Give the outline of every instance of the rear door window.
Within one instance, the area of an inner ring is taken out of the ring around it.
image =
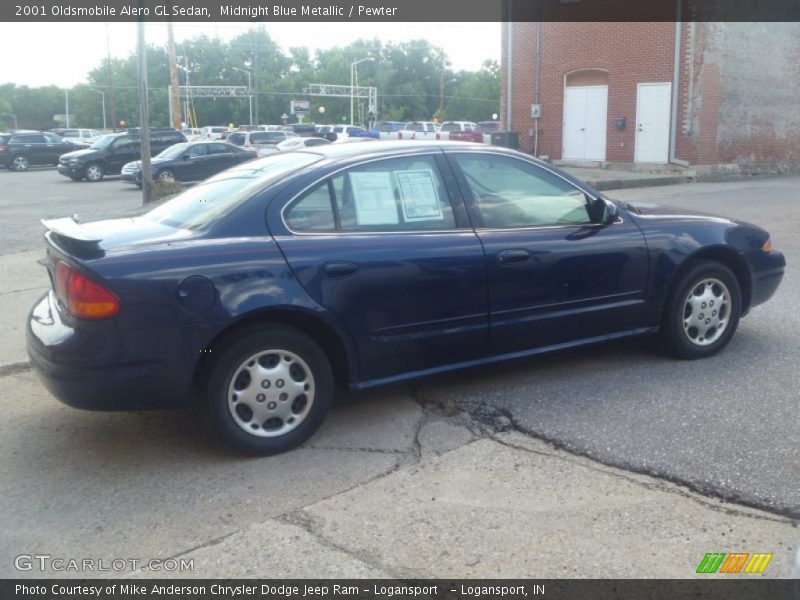
[[[345,232],[378,231],[382,232],[455,229],[456,224],[450,198],[433,156],[415,156],[382,160],[354,167],[331,178],[330,185],[322,184],[288,207],[285,213],[286,225],[295,232],[331,231],[335,230]]]

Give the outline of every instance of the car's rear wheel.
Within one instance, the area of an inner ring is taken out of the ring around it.
[[[30,167],[30,160],[25,155],[19,155],[13,158],[11,165],[12,170],[19,172],[27,171]]]
[[[247,333],[229,338],[219,347],[210,348],[214,359],[208,378],[201,382],[202,410],[211,427],[235,450],[252,455],[271,455],[292,449],[309,439],[321,424],[333,401],[334,381],[329,361],[318,345],[302,332],[282,325],[264,325]]]
[[[741,288],[735,274],[726,266],[716,261],[700,260],[690,264],[679,277],[667,300],[661,334],[665,348],[674,355],[689,359],[701,358],[715,354],[729,343],[737,327],[741,312]]]
[[[174,173],[169,169],[164,169],[157,174],[156,178],[159,182],[166,183],[171,183],[176,181]]]
[[[101,164],[97,163],[90,163],[85,167],[84,172],[84,176],[88,181],[93,182],[98,182],[102,180],[104,176],[104,170]]]

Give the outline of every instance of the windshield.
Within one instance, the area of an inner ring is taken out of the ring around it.
[[[107,135],[103,136],[99,139],[93,144],[91,146],[92,149],[106,149],[117,137],[113,135]]]
[[[160,158],[166,158],[170,159],[179,157],[186,153],[190,145],[189,143],[181,143],[173,145],[167,148],[157,155]]]
[[[261,159],[249,162],[228,170],[184,192],[175,198],[143,215],[154,222],[177,228],[190,229],[200,229],[222,218],[262,189],[301,168],[322,159],[319,155],[307,153],[288,153],[271,155]]]

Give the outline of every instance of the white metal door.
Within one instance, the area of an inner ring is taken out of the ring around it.
[[[607,106],[608,92],[608,86],[565,87],[563,159],[594,160],[605,161],[606,151]]]
[[[638,84],[637,95],[637,109],[635,147],[635,161],[645,163],[667,163],[669,150],[671,95],[671,82],[662,83],[644,83]]]

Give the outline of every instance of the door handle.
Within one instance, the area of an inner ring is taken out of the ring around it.
[[[356,264],[348,261],[335,261],[326,263],[323,267],[323,271],[328,277],[333,278],[346,277],[356,272],[358,268]]]
[[[507,266],[527,262],[530,258],[530,252],[524,249],[513,249],[511,250],[507,250],[500,252],[497,256],[498,263],[502,266]]]

